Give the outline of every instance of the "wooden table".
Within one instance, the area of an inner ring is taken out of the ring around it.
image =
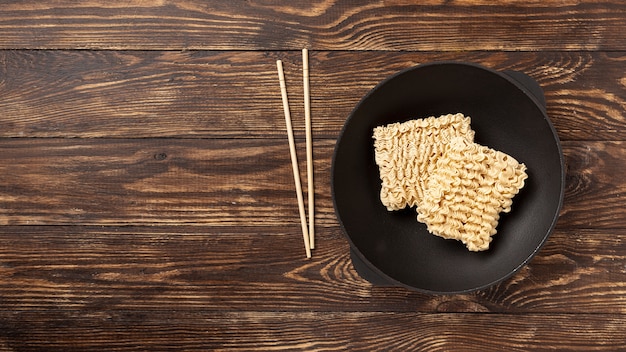
[[[1,2],[0,20],[0,351],[319,350],[416,350],[439,351],[615,350],[626,347],[626,148],[626,5],[616,0],[479,1],[286,1],[279,5],[272,1],[59,1]],[[440,60],[470,61],[500,70],[521,70],[538,81],[546,93],[548,112],[562,141],[567,170],[565,202],[555,231],[531,263],[505,282],[481,291],[460,295],[429,295],[405,289],[373,286],[356,274],[349,257],[349,247],[333,211],[329,178],[333,148],[344,121],[359,99],[385,77],[413,65]],[[304,176],[304,132],[300,49],[310,49],[311,97],[314,142],[317,245],[309,261],[304,254],[275,61],[284,60],[301,169]]]

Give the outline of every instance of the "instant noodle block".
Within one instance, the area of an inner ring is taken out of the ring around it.
[[[470,251],[482,251],[488,249],[502,212],[510,212],[513,198],[523,186],[527,177],[526,166],[505,153],[478,144],[473,141],[475,132],[470,127],[471,118],[458,113],[407,121],[376,127],[373,134],[375,150],[375,161],[379,168],[381,183],[380,201],[389,211],[398,210],[408,207],[417,207],[417,220],[424,223],[430,233],[448,239],[460,240]]]
[[[527,177],[525,164],[521,164],[509,155],[458,137],[452,140],[442,157],[437,162],[437,166],[429,177],[423,200],[418,210],[417,219],[426,224],[429,232],[444,238],[459,240],[471,251],[482,251],[488,249],[492,238],[495,234],[501,212],[510,212],[513,198],[523,186]]]
[[[455,137],[463,137],[469,140],[473,140],[475,134],[470,125],[471,119],[460,113],[418,119],[376,127],[373,133],[375,152],[375,160],[379,168],[382,185],[380,196],[382,202],[390,211],[402,209],[406,207],[419,206],[420,200],[424,198],[424,191],[429,174],[433,172],[437,161],[442,155],[448,143]]]

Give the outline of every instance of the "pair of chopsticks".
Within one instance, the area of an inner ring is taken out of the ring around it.
[[[311,258],[311,249],[314,249],[314,199],[313,176],[312,146],[311,129],[310,104],[308,51],[306,48],[302,50],[303,70],[304,102],[305,118],[306,140],[307,170],[307,176],[309,217],[308,230],[301,184],[291,120],[291,117],[284,75],[282,61],[277,59],[277,67],[288,137],[294,180],[296,188],[302,231],[306,254],[307,258]]]

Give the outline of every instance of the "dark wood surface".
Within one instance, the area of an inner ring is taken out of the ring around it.
[[[510,351],[548,350],[613,351],[626,348],[626,35],[626,6],[620,1],[424,1],[394,0],[372,2],[336,1],[136,1],[81,1],[0,2],[0,351],[35,351],[286,350],[323,351],[343,350]],[[532,261],[509,279],[487,289],[463,295],[429,295],[400,288],[374,286],[358,276],[351,264],[348,245],[333,211],[329,180],[333,147],[346,117],[360,98],[385,77],[416,64],[442,60],[458,60],[525,72],[539,82],[546,95],[547,111],[562,141],[567,173],[564,205],[555,231]],[[317,247],[308,261],[304,255],[275,62],[284,60],[302,174],[305,170],[300,49],[309,47],[316,189]]]

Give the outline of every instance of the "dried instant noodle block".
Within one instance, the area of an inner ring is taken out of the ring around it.
[[[443,238],[461,240],[470,251],[482,251],[488,249],[492,236],[496,234],[496,228],[501,212],[510,212],[513,198],[523,186],[527,177],[525,165],[519,163],[509,155],[469,141],[463,138],[453,138],[444,154],[437,162],[437,166],[428,180],[424,198],[419,208],[417,218],[421,222],[425,223],[430,232]]]
[[[380,194],[381,202],[390,210],[399,210],[409,206],[415,206],[420,207],[421,200],[424,196],[424,192],[429,175],[434,170],[437,161],[443,153],[448,143],[455,137],[461,137],[473,142],[474,133],[470,125],[470,117],[465,117],[462,113],[444,115],[437,117],[432,116],[424,119],[418,119],[376,127],[373,133],[375,152],[375,161],[379,168],[382,186]]]

